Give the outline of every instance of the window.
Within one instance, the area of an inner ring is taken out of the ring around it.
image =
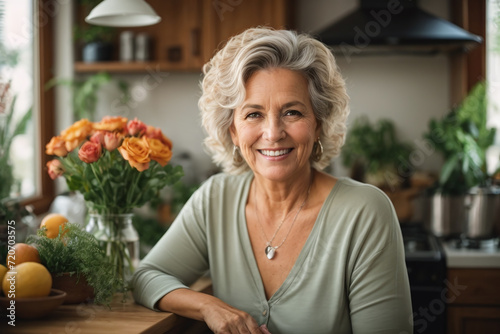
[[[0,66],[1,92],[3,109],[2,116],[3,146],[3,176],[2,196],[23,197],[30,197],[37,193],[37,186],[35,168],[37,164],[34,145],[36,135],[33,121],[36,117],[29,117],[33,108],[35,92],[38,84],[34,78],[34,42],[33,29],[27,28],[27,24],[33,16],[32,0],[2,1],[0,3],[0,49],[3,56]]]
[[[489,99],[490,103],[488,119],[489,121],[489,125],[496,127],[500,133],[500,1],[498,0],[487,0],[486,38],[487,49],[486,53],[487,69],[486,77],[488,82],[489,90]],[[500,145],[500,139],[497,139],[497,145]]]
[[[12,167],[13,186],[7,194],[14,197],[22,198],[24,203],[33,205],[37,214],[46,211],[53,198],[53,185],[44,169],[47,158],[44,153],[45,144],[53,133],[53,101],[52,92],[44,92],[43,83],[48,81],[51,75],[52,61],[52,20],[54,16],[54,0],[18,0],[14,1],[0,0],[0,92],[5,92],[2,102],[7,101],[1,117],[2,125],[6,125],[7,113],[12,109],[12,121],[4,129],[11,132],[30,109],[31,113],[26,125],[24,133],[15,137],[10,146],[10,153],[7,157]],[[7,143],[6,139],[2,139],[3,144]],[[2,151],[2,158],[6,156]]]

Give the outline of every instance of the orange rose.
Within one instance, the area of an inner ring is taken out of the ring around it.
[[[91,134],[92,130],[92,123],[86,119],[81,120],[76,122],[65,130],[61,132],[61,137],[65,142],[66,148],[68,152],[73,150]]]
[[[127,123],[128,119],[124,117],[118,116],[105,116],[100,122],[96,123],[93,124],[93,128],[96,130],[115,131],[120,131],[124,129]]]
[[[87,140],[81,147],[78,153],[78,156],[83,162],[88,163],[92,163],[98,160],[99,160],[100,157],[102,153],[102,146],[99,144],[94,142],[88,141]]]
[[[172,152],[168,146],[163,144],[160,140],[152,138],[146,138],[147,141],[151,152],[150,153],[150,157],[151,159],[156,161],[163,167],[169,162],[172,156]]]
[[[64,140],[59,136],[56,136],[51,138],[50,142],[46,145],[46,154],[51,155],[55,155],[61,157],[65,157],[68,153]]]
[[[172,143],[169,138],[168,138],[163,134],[161,130],[152,126],[148,126],[147,129],[146,133],[146,137],[160,140],[164,145],[168,146],[171,151],[172,148]]]
[[[150,149],[147,141],[140,138],[134,137],[128,137],[124,139],[122,144],[118,149],[124,159],[128,161],[130,165],[136,169],[141,172],[149,168],[150,158]]]
[[[51,179],[54,180],[58,177],[62,175],[64,173],[64,169],[62,164],[59,160],[55,159],[48,161],[46,165],[48,169],[48,173]]]

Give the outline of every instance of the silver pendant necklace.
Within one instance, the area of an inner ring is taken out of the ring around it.
[[[258,221],[261,228],[262,233],[266,242],[265,254],[269,260],[273,259],[276,253],[277,249],[283,245],[291,231],[299,214],[306,203],[309,196],[310,191],[312,183],[311,179],[308,189],[306,197],[300,206],[295,215],[291,225],[287,233],[284,238],[278,246],[272,246],[273,241],[281,227],[292,210],[289,211],[281,221],[278,227],[270,240],[268,239],[261,221],[259,218],[258,210],[255,210],[256,214],[257,221]],[[254,187],[254,196],[256,200],[255,191],[256,187]]]

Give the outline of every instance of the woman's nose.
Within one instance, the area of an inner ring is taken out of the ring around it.
[[[264,139],[274,142],[276,142],[282,139],[286,136],[285,132],[284,125],[281,119],[269,118],[265,124],[264,135]]]

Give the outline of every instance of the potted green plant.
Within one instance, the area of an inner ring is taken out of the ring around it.
[[[109,83],[114,82],[110,74],[106,72],[99,72],[84,78],[71,79],[54,78],[47,82],[45,89],[49,89],[57,85],[63,85],[71,87],[73,92],[73,110],[75,119],[79,119],[86,118],[92,121],[95,120],[95,116],[98,99],[98,93],[103,86]],[[130,96],[128,84],[122,80],[114,81],[121,93],[120,99],[120,103],[124,105],[127,103]]]
[[[76,25],[74,31],[74,38],[82,43],[82,60],[85,62],[91,62],[108,61],[112,60],[113,54],[113,45],[111,42],[115,35],[116,30],[115,28],[102,26],[90,25],[82,21],[81,24]],[[83,8],[82,12],[86,15],[90,14],[91,9],[95,7],[101,0],[79,0],[78,3]]]
[[[342,152],[342,161],[344,166],[351,168],[353,178],[362,181],[373,184],[381,188],[393,189],[401,187],[408,176],[408,171],[402,173],[397,169],[407,161],[412,150],[412,146],[397,139],[394,123],[390,120],[386,119],[379,120],[376,124],[372,124],[366,117],[360,117],[355,120],[348,133],[346,139]]]
[[[467,222],[467,209],[464,204],[470,191],[474,187],[487,187],[491,178],[487,173],[486,158],[486,151],[493,143],[496,131],[487,127],[487,109],[486,86],[484,82],[479,82],[457,108],[453,109],[444,117],[438,120],[432,119],[429,124],[429,131],[423,135],[444,158],[444,163],[440,173],[439,180],[431,190],[432,200],[431,208],[430,227],[435,234],[442,236],[449,236],[462,233]]]
[[[53,287],[65,291],[68,295],[65,303],[78,303],[93,299],[96,304],[109,304],[114,293],[118,291],[119,283],[101,248],[93,235],[87,232],[78,224],[67,223],[60,227],[58,236],[54,238],[48,238],[44,229],[38,230],[36,235],[32,235],[27,238],[26,243],[31,244],[37,248],[42,263],[53,276]]]

